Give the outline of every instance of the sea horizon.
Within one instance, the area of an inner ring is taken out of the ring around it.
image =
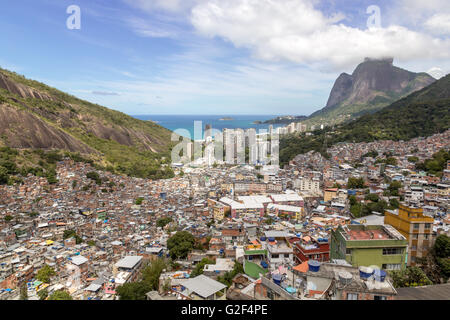
[[[259,134],[259,130],[268,130],[270,124],[255,124],[254,121],[266,121],[278,117],[279,115],[220,115],[185,115],[181,114],[177,115],[130,115],[138,120],[152,121],[161,126],[172,131],[179,129],[186,129],[191,135],[187,138],[197,139],[194,135],[194,121],[202,121],[203,135],[206,124],[210,124],[212,128],[222,131],[224,128],[235,129],[246,129],[255,128]],[[274,128],[285,126],[285,124],[273,124]],[[232,120],[219,120],[226,117],[232,118]]]

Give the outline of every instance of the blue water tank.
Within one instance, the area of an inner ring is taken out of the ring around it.
[[[275,241],[275,238],[271,237],[270,237],[267,239],[271,242]]]
[[[281,285],[282,277],[280,274],[273,274],[272,277],[274,283],[278,285]]]
[[[364,280],[366,280],[370,278],[374,273],[374,270],[372,268],[368,267],[365,267],[363,266],[359,268],[360,278]]]
[[[266,237],[261,237],[260,240],[262,241],[266,241]]]
[[[314,260],[310,260],[308,261],[309,271],[314,272],[318,272],[320,269],[320,265],[322,264],[318,261]]]
[[[375,280],[380,282],[384,282],[387,274],[384,270],[375,270],[374,274]]]

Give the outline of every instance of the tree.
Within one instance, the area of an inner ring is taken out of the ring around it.
[[[389,202],[391,209],[398,209],[400,204],[398,200],[394,198],[393,198],[389,200]]]
[[[62,290],[57,290],[59,291],[55,291],[48,299],[49,300],[73,300],[73,299],[70,294],[66,291]]]
[[[141,205],[145,199],[141,197],[140,197],[136,199],[135,202],[136,205]]]
[[[179,231],[175,235],[168,239],[167,244],[170,254],[173,259],[183,258],[182,259],[186,258],[188,254],[193,248],[195,243],[195,239],[192,234],[186,231]]]
[[[20,300],[28,300],[28,297],[27,286],[24,282],[20,287]]]
[[[10,215],[6,215],[4,219],[5,219],[6,222],[8,222],[12,220],[14,218]]]
[[[363,178],[349,177],[347,184],[347,188],[350,189],[360,189],[364,188],[364,180]]]
[[[87,178],[92,180],[96,182],[97,185],[101,185],[102,183],[102,181],[98,173],[94,171],[90,171],[92,172],[88,172],[86,175]]]
[[[203,274],[203,270],[205,265],[210,264],[214,264],[214,261],[210,259],[206,258],[203,258],[195,267],[193,271],[191,272],[190,277],[191,278],[193,278]]]
[[[159,286],[159,278],[162,272],[166,267],[166,262],[162,259],[157,259],[153,261],[145,268],[144,269],[142,273],[143,279],[144,282],[150,286],[151,290],[158,290]]]
[[[63,236],[63,238],[64,240],[72,237],[75,237],[76,241],[76,244],[79,244],[83,242],[82,238],[77,235],[75,231],[76,230],[65,230]]]
[[[48,293],[47,289],[45,289],[38,291],[38,293],[37,294],[40,300],[44,300],[48,297]]]
[[[162,228],[164,227],[168,224],[173,221],[172,218],[168,217],[164,218],[162,218],[158,219],[156,225],[158,226],[156,227],[160,227]]]
[[[423,270],[418,267],[408,267],[404,270],[397,270],[391,271],[391,275],[393,280],[393,284],[395,288],[410,287],[423,286],[427,285],[431,285],[432,283]]]
[[[49,265],[45,264],[37,273],[36,278],[38,280],[45,283],[50,283],[50,280],[52,276],[56,275],[56,273],[53,268],[52,269]]]
[[[232,279],[237,275],[246,273],[244,271],[243,265],[238,262],[235,262],[233,270],[230,272],[226,272],[223,276],[219,276],[217,280],[222,283],[230,287],[232,283]]]
[[[434,245],[431,251],[436,260],[436,262],[440,270],[440,274],[442,278],[446,281],[450,278],[450,237],[444,234],[442,234],[437,237]]]
[[[369,194],[364,198],[367,200],[369,200],[373,202],[378,202],[379,200],[379,198],[377,194]]]
[[[387,190],[391,196],[399,196],[399,189],[401,189],[403,187],[401,182],[398,181],[394,181],[390,183]]]
[[[146,300],[146,293],[147,293],[153,289],[151,287],[147,282],[143,281],[139,281],[141,282],[136,282],[126,283],[120,286],[116,289],[116,292],[119,297],[120,300]]]
[[[0,185],[2,184],[6,184],[8,182],[9,178],[8,170],[5,167],[1,166],[0,167]]]

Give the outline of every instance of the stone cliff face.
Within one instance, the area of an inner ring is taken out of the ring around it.
[[[142,151],[165,152],[169,150],[171,132],[163,127],[150,122],[138,120],[119,112],[86,102],[39,83],[29,80],[8,71],[0,69],[0,145],[18,148],[62,149],[74,152],[97,154],[102,152],[97,147],[104,145],[104,141],[137,148]]]
[[[339,76],[333,87],[328,101],[326,107],[312,115],[311,117],[317,116],[326,117],[326,114],[332,111],[335,116],[340,114],[339,109],[343,109],[341,114],[346,113],[350,116],[357,114],[363,114],[365,110],[380,108],[389,104],[402,97],[406,96],[431,84],[436,80],[425,73],[415,73],[393,66],[393,59],[367,59],[358,66],[351,75],[344,73]]]

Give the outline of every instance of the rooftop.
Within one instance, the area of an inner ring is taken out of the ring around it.
[[[189,290],[204,298],[207,298],[219,291],[220,291],[227,287],[227,286],[204,275],[200,275],[184,282],[183,286]]]
[[[135,267],[142,259],[142,256],[127,256],[120,260],[114,265],[119,268],[124,268],[131,269]]]

